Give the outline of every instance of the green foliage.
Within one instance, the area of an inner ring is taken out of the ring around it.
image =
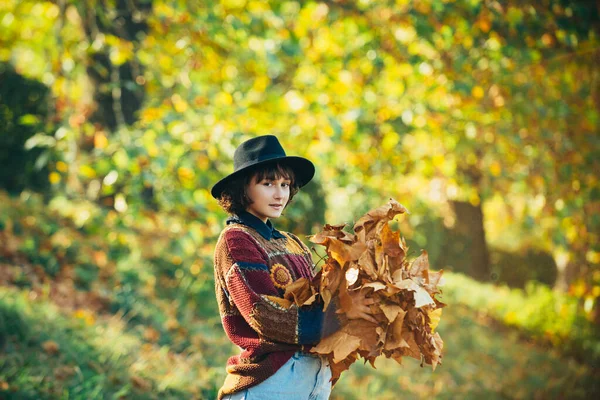
[[[11,65],[0,62],[0,163],[3,167],[0,171],[0,187],[12,193],[18,193],[25,189],[44,191],[49,189],[47,164],[53,154],[39,142],[53,139],[45,134],[49,130],[47,126],[48,111],[48,88],[35,79],[29,79],[17,73]],[[35,138],[39,139],[36,147]]]
[[[578,357],[591,365],[597,364],[600,359],[600,332],[582,309],[577,297],[553,291],[544,285],[531,281],[527,283],[524,290],[518,289],[511,289],[505,286],[496,286],[491,284],[479,283],[463,275],[450,273],[444,274],[447,283],[444,290],[443,301],[450,304],[462,304],[486,314],[498,320],[507,325],[516,327],[542,342],[546,342]]]

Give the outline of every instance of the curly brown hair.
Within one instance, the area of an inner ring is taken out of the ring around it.
[[[295,177],[294,171],[286,164],[282,162],[273,162],[250,169],[245,173],[231,180],[223,190],[218,201],[219,205],[230,215],[238,214],[245,210],[252,202],[247,193],[247,188],[255,176],[258,183],[264,179],[274,180],[282,178],[291,180],[290,189],[290,193],[288,201],[284,208],[288,206],[299,190]]]

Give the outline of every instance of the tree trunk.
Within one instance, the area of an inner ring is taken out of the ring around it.
[[[480,281],[488,281],[490,278],[491,271],[483,221],[483,213],[480,205],[474,207],[470,202],[450,201],[456,217],[455,231],[467,238],[469,245],[466,250],[465,257],[463,261],[465,268],[470,273],[471,277]]]
[[[120,65],[113,65],[110,59],[106,45],[94,53],[90,54],[87,69],[87,73],[94,91],[93,97],[95,105],[95,110],[89,120],[104,127],[110,131],[115,130],[118,126],[126,124],[131,125],[137,120],[137,112],[141,107],[144,98],[143,79],[143,72],[141,67],[134,58]],[[134,49],[144,33],[148,30],[146,19],[152,7],[151,1],[133,0],[117,0],[115,6],[111,6],[104,0],[88,0],[80,3],[79,8],[85,33],[91,44],[100,39],[98,35],[111,35],[133,43]]]

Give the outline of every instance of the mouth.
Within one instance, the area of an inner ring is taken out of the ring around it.
[[[270,204],[271,207],[278,209],[282,208],[284,206],[281,204]]]

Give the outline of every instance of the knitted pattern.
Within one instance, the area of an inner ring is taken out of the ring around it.
[[[227,363],[227,376],[218,398],[252,387],[272,376],[297,351],[302,351],[304,345],[315,344],[323,337],[338,330],[341,324],[335,313],[336,308],[333,304],[323,313],[323,303],[316,303],[310,306],[284,308],[281,301],[287,285],[302,277],[313,278],[311,255],[309,249],[293,234],[282,232],[282,238],[265,239],[254,228],[238,223],[232,223],[223,230],[216,245],[214,258],[216,295],[223,327],[230,340],[242,349],[241,353],[230,358]]]

